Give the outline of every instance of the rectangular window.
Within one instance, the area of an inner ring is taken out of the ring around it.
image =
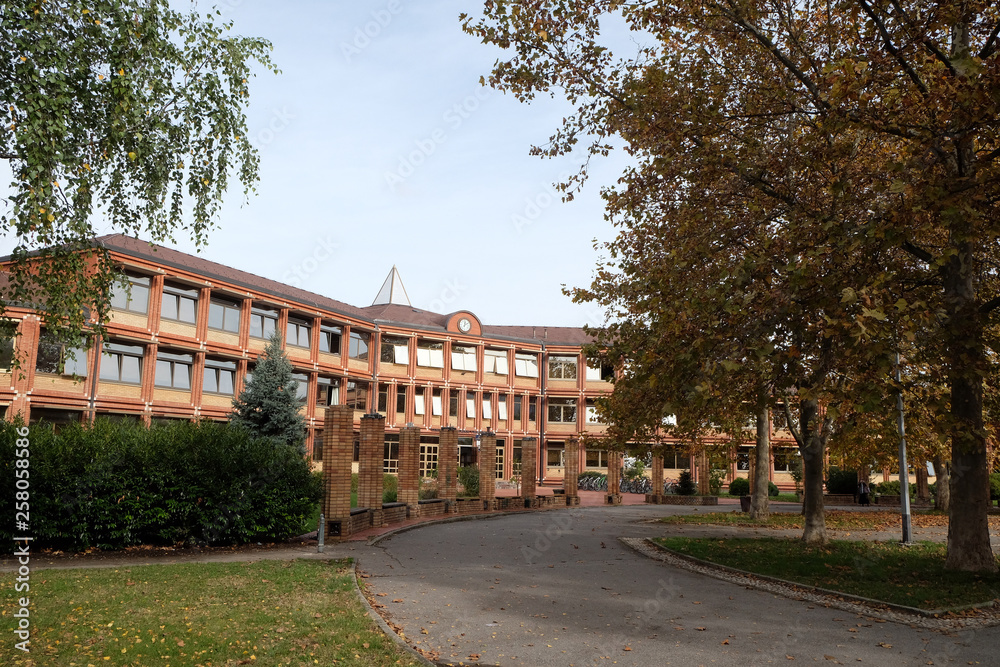
[[[476,349],[472,347],[453,345],[451,353],[452,363],[452,369],[475,372],[477,370],[476,361]]]
[[[105,343],[102,355],[100,371],[100,379],[104,381],[118,382],[130,384],[141,384],[142,376],[142,370],[143,346],[135,346],[110,343]]]
[[[490,394],[484,394],[482,398],[482,407],[483,419],[487,420],[492,419],[492,404]]]
[[[396,397],[396,412],[402,414],[406,412],[407,390],[406,386],[397,386]]]
[[[424,390],[420,388],[417,388],[415,394],[415,415],[425,415],[425,397]]]
[[[588,399],[585,406],[586,412],[586,423],[591,424],[597,424],[601,423],[599,419],[595,400]]]
[[[603,450],[596,450],[586,449],[586,457],[585,464],[587,468],[599,468],[607,466],[607,452]]]
[[[274,333],[277,328],[279,314],[277,311],[261,307],[255,306],[251,308],[249,332],[250,337],[262,339],[269,339]]]
[[[127,274],[112,285],[111,302],[112,309],[144,314],[148,313],[148,308],[151,279],[147,276]]]
[[[443,343],[437,342],[419,341],[417,351],[417,365],[423,367],[440,368],[444,368],[443,355]]]
[[[161,350],[157,354],[156,367],[154,385],[158,387],[182,390],[190,390],[191,370],[193,363],[193,355],[166,352]]]
[[[432,396],[432,416],[442,416],[442,394],[440,389],[434,389]]]
[[[311,348],[310,342],[311,322],[296,318],[289,317],[286,329],[286,343],[289,345],[302,348]]]
[[[513,419],[516,421],[521,421],[522,417],[522,396],[516,395],[513,400],[514,400],[513,407]]]
[[[420,473],[422,477],[431,477],[437,468],[439,445],[438,438],[434,436],[421,436],[419,450],[420,464]]]
[[[459,394],[460,390],[451,389],[449,392],[449,416],[454,417],[458,415],[459,404],[460,400]]]
[[[466,402],[466,415],[468,419],[475,419],[475,399],[474,395],[467,395]]]
[[[340,327],[331,325],[322,324],[320,328],[320,335],[319,348],[321,352],[337,355],[341,355],[341,349],[342,331]]]
[[[296,383],[296,397],[301,401],[306,401],[308,393],[309,376],[306,374],[296,373],[291,376]]]
[[[383,335],[381,339],[381,352],[380,359],[382,363],[408,365],[408,340],[404,338],[395,337]]]
[[[12,334],[11,337],[5,336],[0,337],[0,370],[4,370],[8,371],[13,367],[14,355],[14,338]]]
[[[36,372],[83,377],[87,377],[87,350],[83,348],[70,348],[59,341],[54,335],[42,330],[37,347]],[[7,364],[5,368],[10,368],[13,358],[13,340],[8,339],[4,346],[4,360]]]
[[[550,379],[573,380],[577,379],[577,367],[578,361],[577,357],[550,357],[548,363],[548,376]]]
[[[551,423],[575,423],[576,419],[577,403],[576,399],[568,398],[550,398],[548,404],[548,421]]]
[[[614,370],[613,366],[607,364],[603,364],[593,368],[588,361],[586,368],[586,381],[604,381],[611,382],[614,378]]]
[[[206,358],[203,379],[203,393],[207,393],[232,396],[234,393],[237,362],[218,359]]]
[[[500,375],[508,375],[508,369],[507,352],[503,350],[486,349],[484,352],[484,372],[489,373],[494,373]]]
[[[331,378],[319,376],[317,380],[317,391],[316,404],[319,406],[331,406],[339,404],[339,394],[340,382],[338,378]]]
[[[399,465],[399,438],[398,434],[385,434],[384,439],[384,473],[397,473]]]
[[[210,301],[209,314],[209,320],[208,324],[209,328],[235,333],[239,333],[241,305],[233,301],[223,299],[216,297],[212,297]]]
[[[537,401],[540,400],[538,397],[533,398],[528,396],[528,421],[536,421],[537,415]]]
[[[496,479],[504,479],[504,465],[505,461],[504,458],[505,444],[503,439],[498,439],[496,445],[496,452],[495,475]]]
[[[522,354],[520,353],[515,355],[515,376],[538,378],[538,362],[537,355],[531,354]]]
[[[498,420],[507,420],[507,396],[498,396]]]
[[[774,452],[774,470],[777,472],[792,472],[797,466],[795,459],[799,455],[797,449],[783,448],[776,448]]]
[[[364,411],[368,409],[367,404],[370,387],[370,383],[348,380],[345,399],[345,404],[356,410]]]
[[[357,332],[351,331],[349,339],[349,357],[353,359],[362,360],[368,360],[369,350],[369,334],[364,332]]]
[[[690,460],[689,451],[685,448],[675,447],[665,448],[663,455],[664,459],[664,468],[679,469],[690,469]]]
[[[387,413],[389,390],[389,384],[378,384],[377,410],[378,413],[385,414]]]
[[[563,443],[549,443],[547,449],[547,466],[552,467],[564,467],[564,457],[565,449]]]
[[[187,289],[169,284],[165,284],[163,288],[163,295],[161,307],[161,319],[169,320],[193,324],[196,322],[197,306],[200,292],[196,289]]]

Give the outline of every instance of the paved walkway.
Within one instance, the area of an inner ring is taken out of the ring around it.
[[[662,564],[639,555],[621,544],[618,538],[655,536],[674,531],[720,533],[710,528],[689,529],[650,523],[649,519],[694,508],[644,507],[591,508],[506,516],[488,520],[433,525],[380,540],[376,552],[361,556],[360,566],[370,577],[366,580],[390,621],[401,628],[408,641],[446,664],[533,665],[758,665],[804,661],[882,665],[997,664],[996,646],[1000,645],[1000,627],[968,630],[947,635],[780,597]]]

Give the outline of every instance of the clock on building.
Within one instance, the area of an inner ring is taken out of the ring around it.
[[[468,333],[471,328],[471,321],[467,318],[463,318],[459,320],[458,325],[459,330],[464,333]]]

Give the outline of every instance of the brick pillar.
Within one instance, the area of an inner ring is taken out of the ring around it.
[[[327,407],[326,411],[322,445],[324,498],[323,503],[323,512],[326,524],[326,539],[342,538],[351,535],[351,486],[353,451],[353,410],[350,406],[339,405]]]
[[[565,461],[564,484],[564,490],[567,505],[575,505],[579,504],[578,481],[580,462],[579,449],[580,451],[580,441],[577,437],[572,437],[566,442]]]
[[[457,511],[456,499],[457,493],[457,481],[456,477],[457,459],[457,431],[455,427],[446,426],[441,428],[439,440],[437,469],[438,473],[438,495],[446,501],[448,513]]]
[[[622,498],[620,491],[620,486],[623,464],[623,452],[608,451],[608,472],[607,476],[608,488],[606,498],[606,504],[615,505],[621,504]]]
[[[480,491],[479,495],[485,510],[490,511],[495,510],[495,488],[496,456],[496,435],[488,430],[481,437],[479,457]]]
[[[697,455],[698,475],[697,486],[699,495],[706,496],[711,494],[709,459],[706,449],[701,449]]]
[[[651,484],[652,488],[650,501],[655,504],[660,504],[662,499],[664,483],[663,474],[663,455],[653,455],[651,458]]]
[[[372,512],[372,525],[377,527],[382,525],[382,508],[383,486],[385,417],[378,414],[365,414],[361,420],[359,463],[359,477],[358,506],[369,508]]]
[[[408,504],[407,515],[414,517],[419,516],[419,468],[420,428],[415,426],[408,426],[400,430],[399,445],[398,493],[397,501]]]
[[[522,496],[524,497],[525,507],[532,507],[536,505],[537,460],[537,448],[538,442],[536,438],[526,438],[521,440],[521,480]]]

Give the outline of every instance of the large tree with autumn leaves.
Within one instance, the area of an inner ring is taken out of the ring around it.
[[[593,285],[577,295],[608,306],[612,321],[603,342],[637,351],[630,334],[645,338],[644,354],[631,356],[631,377],[647,378],[647,390],[674,399],[682,388],[655,372],[664,389],[648,382],[645,362],[670,370],[677,361],[697,366],[701,391],[729,391],[729,381],[752,365],[770,368],[776,395],[797,401],[796,432],[807,463],[824,445],[839,414],[876,408],[896,350],[905,347],[948,388],[948,399],[937,423],[950,440],[953,475],[947,565],[953,569],[996,571],[985,514],[988,501],[983,378],[991,373],[994,325],[1000,300],[997,284],[1000,129],[1000,16],[994,2],[927,2],[912,0],[831,0],[790,3],[779,0],[507,1],[486,1],[482,17],[464,17],[465,31],[504,49],[488,82],[527,101],[539,94],[561,94],[577,108],[538,154],[557,155],[581,148],[593,155],[608,152],[617,136],[636,160],[619,185],[606,191],[610,219],[621,228]],[[638,43],[624,59],[614,55],[601,30],[625,25]],[[669,341],[675,323],[694,323],[693,348]],[[743,309],[726,308],[727,297],[690,302],[692,294],[717,289]]]

